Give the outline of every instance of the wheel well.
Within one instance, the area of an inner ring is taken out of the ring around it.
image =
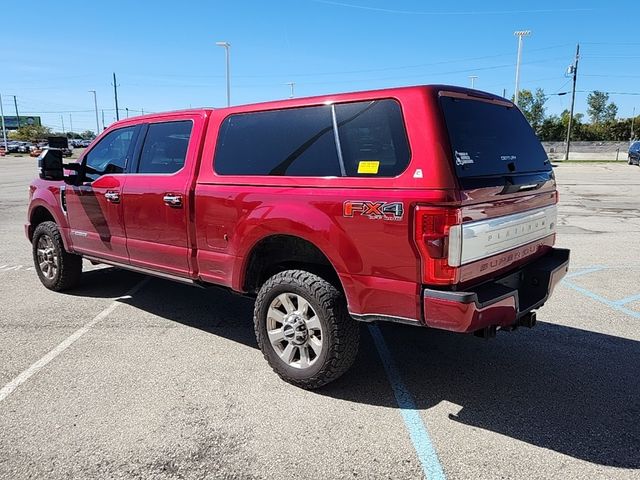
[[[33,211],[30,218],[29,239],[31,240],[36,227],[41,223],[47,221],[51,221],[55,222],[55,219],[48,209],[44,207],[38,205]]]
[[[255,294],[266,280],[280,271],[295,269],[306,270],[323,278],[342,291],[342,286],[337,273],[328,259],[321,250],[310,242],[295,236],[283,235],[273,235],[262,240],[252,249],[245,273],[243,285],[245,291]]]

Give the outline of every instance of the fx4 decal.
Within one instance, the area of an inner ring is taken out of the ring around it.
[[[345,201],[343,205],[343,216],[349,218],[354,217],[355,214],[367,217],[370,219],[398,221],[402,220],[404,212],[404,207],[402,202],[363,201]]]

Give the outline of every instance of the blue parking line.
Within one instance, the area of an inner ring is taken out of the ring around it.
[[[618,302],[610,300],[583,287],[577,285],[569,281],[565,278],[560,284],[567,286],[580,293],[613,309],[622,312],[635,318],[640,318],[640,312],[635,311],[625,307],[624,305]]]
[[[640,301],[640,294],[636,294],[631,296],[623,298],[623,299],[615,301],[614,303],[618,305],[624,305],[635,301],[638,300]]]
[[[416,406],[414,399],[402,380],[402,378],[378,326],[369,324],[369,330],[382,362],[407,429],[427,480],[445,480],[446,477],[428,432]]]
[[[607,267],[599,265],[595,265],[597,266],[585,267],[581,268],[583,269],[577,271],[573,271],[567,274],[565,277],[567,279],[573,278],[588,274],[597,272],[606,269]]]

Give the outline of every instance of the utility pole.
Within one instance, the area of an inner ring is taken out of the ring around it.
[[[61,116],[62,132],[63,134],[67,133],[65,131],[64,121],[64,118],[62,114],[59,116]]]
[[[128,120],[129,116],[129,111],[128,107],[125,107],[126,113],[126,117]]]
[[[144,115],[144,109],[142,106],[141,111],[141,115]]]
[[[17,127],[20,128],[21,126],[20,121],[20,117],[18,112],[17,99],[15,95],[13,95],[15,109],[17,122]]]
[[[70,124],[70,132],[73,133],[72,115],[70,112],[69,116]]]
[[[98,117],[97,96],[96,91],[94,90],[89,90],[90,93],[93,93],[94,101],[94,105],[96,121],[96,136],[100,133],[100,129]],[[104,119],[103,121],[103,131],[104,129]],[[103,119],[104,117],[104,110],[103,112]]]
[[[8,149],[7,136],[6,131],[4,114],[2,101],[2,97],[0,94],[0,115],[2,126],[3,140],[4,142],[5,152],[8,153]]]
[[[567,138],[567,142],[565,156],[564,160],[568,160],[569,158],[571,136],[573,120],[574,113],[575,99],[576,86],[578,66],[579,56],[579,51],[580,49],[579,44],[577,44],[575,57],[574,62],[568,69],[568,73],[572,75],[572,97],[570,111],[570,115],[568,125]]]
[[[469,78],[471,81],[471,88],[473,89],[475,86],[475,80],[479,77],[475,75],[470,75]]]
[[[295,86],[295,82],[287,82],[286,85],[289,85],[291,91],[289,99],[290,98],[294,98],[295,94],[294,88]]]
[[[113,75],[113,79],[114,95],[115,101],[116,117],[117,122],[119,119],[118,99],[117,89],[116,76],[115,72],[114,71]]]
[[[632,142],[634,139],[635,138],[634,134],[634,130],[635,112],[635,107],[633,107],[632,120],[631,124],[631,128],[630,141]]]
[[[231,104],[230,95],[230,50],[231,44],[225,41],[217,42],[216,41],[216,45],[225,48],[226,60],[226,83],[227,103],[228,108]]]
[[[523,37],[531,35],[531,31],[527,30],[522,31],[515,31],[514,35],[518,37],[518,47],[517,56],[516,71],[515,86],[514,103],[518,106],[519,92],[520,72],[520,68],[522,51]]]

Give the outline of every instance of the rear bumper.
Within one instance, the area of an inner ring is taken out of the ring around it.
[[[487,282],[463,292],[453,291],[443,291],[424,288],[422,295],[425,324],[430,327],[459,332],[471,332],[492,326],[510,326],[516,324],[518,319],[544,304],[551,294],[555,286],[567,273],[569,261],[569,249],[551,249],[547,254],[496,280]]]

